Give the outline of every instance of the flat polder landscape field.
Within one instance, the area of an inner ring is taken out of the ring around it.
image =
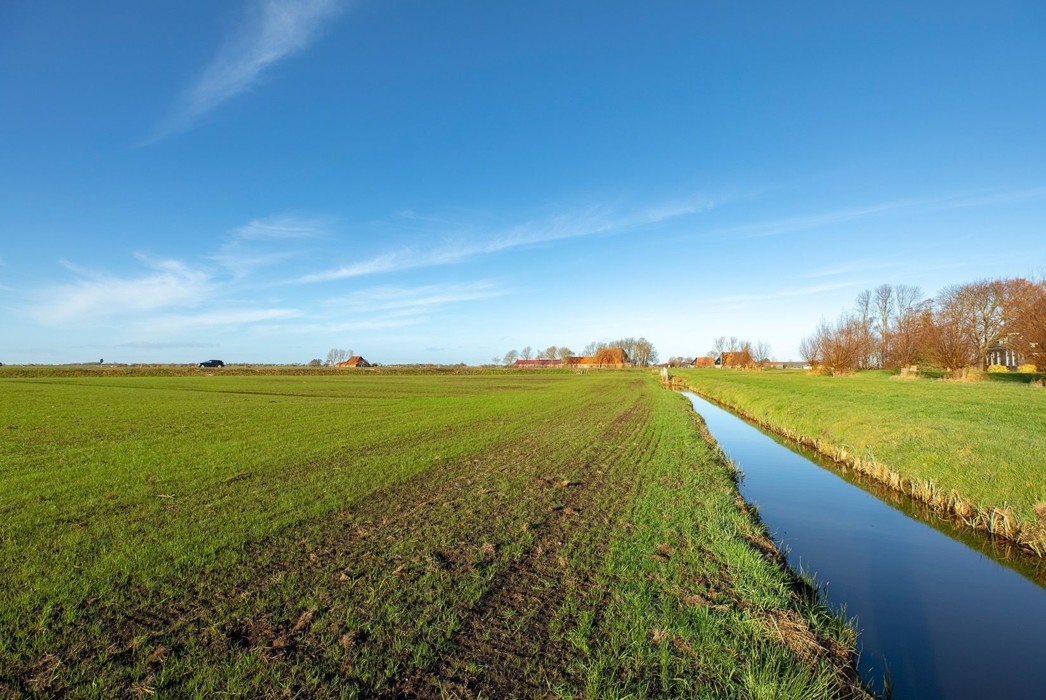
[[[853,664],[854,631],[844,619],[823,607],[811,587],[791,572],[737,492],[735,472],[711,443],[684,398],[661,387],[650,371],[405,373],[298,373],[267,376],[196,372],[51,375],[3,368],[0,391],[0,695],[18,697],[206,696],[211,697],[863,697]]]
[[[865,371],[847,376],[823,376],[800,371],[744,372],[700,369],[677,372],[695,391],[742,414],[773,431],[812,446],[831,457],[852,464],[901,491],[954,515],[971,526],[1014,540],[1038,556],[1046,556],[1046,393],[1040,384],[994,381],[960,382],[926,378],[903,380],[890,371]]]

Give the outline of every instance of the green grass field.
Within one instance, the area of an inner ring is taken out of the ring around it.
[[[863,696],[852,665],[853,630],[818,604],[811,590],[791,574],[737,494],[733,473],[710,444],[684,398],[660,388],[647,372],[418,374],[360,373],[256,376],[185,372],[153,377],[134,372],[39,376],[5,367],[0,388],[0,696],[327,697],[655,697],[818,698]]]
[[[836,378],[790,371],[741,372],[714,370],[685,370],[676,372],[699,393],[738,410],[784,434],[803,438],[834,457],[858,460],[871,469],[880,466],[895,474],[881,474],[916,496],[945,507],[950,504],[971,523],[1014,538],[1046,555],[1046,422],[1046,390],[1026,384],[995,382],[956,382],[924,379],[902,380],[887,372],[871,371]]]

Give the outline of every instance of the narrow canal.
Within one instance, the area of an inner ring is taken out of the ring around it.
[[[829,604],[857,621],[862,676],[877,690],[882,692],[884,677],[889,677],[895,699],[1046,698],[1046,591],[1038,565],[999,561],[911,516],[843,479],[837,470],[809,460],[743,420],[689,392],[685,392],[718,444],[743,473],[740,490],[746,501],[757,506],[759,514],[793,568],[814,575]]]

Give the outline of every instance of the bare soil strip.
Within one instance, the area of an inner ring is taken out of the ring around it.
[[[553,633],[553,622],[569,589],[580,589],[594,604],[605,592],[594,589],[594,568],[575,570],[569,565],[578,539],[588,544],[588,558],[596,565],[605,553],[610,531],[609,526],[629,504],[633,483],[620,467],[611,471],[596,466],[614,461],[617,467],[628,463],[633,478],[642,471],[636,467],[643,458],[638,449],[622,455],[619,447],[641,428],[650,409],[637,401],[611,424],[597,442],[596,450],[588,459],[584,481],[552,483],[563,491],[550,516],[539,526],[536,539],[521,558],[504,571],[467,620],[461,633],[454,638],[454,646],[438,667],[408,679],[394,694],[426,698],[463,697],[541,697],[568,679],[564,674],[573,651],[562,630]]]

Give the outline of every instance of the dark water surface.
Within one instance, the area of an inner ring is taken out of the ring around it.
[[[931,525],[920,521],[919,508],[910,503],[890,505],[844,479],[837,470],[817,464],[730,413],[689,392],[684,392],[704,419],[712,435],[744,474],[740,489],[746,501],[757,506],[760,516],[793,567],[814,575],[832,607],[845,606],[845,615],[856,618],[861,650],[860,666],[863,677],[880,691],[885,673],[889,673],[896,699],[1015,698],[1046,699],[1046,574],[1042,561],[1017,557],[997,562],[991,555],[991,541],[964,532],[960,541],[941,531],[951,529],[944,520]]]

